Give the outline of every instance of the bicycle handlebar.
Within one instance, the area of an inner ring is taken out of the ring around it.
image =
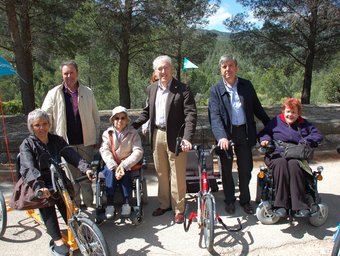
[[[75,179],[74,180],[74,184],[76,184],[85,180],[88,180],[88,177],[85,175],[79,177]]]

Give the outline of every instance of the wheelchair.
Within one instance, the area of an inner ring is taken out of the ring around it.
[[[273,175],[272,170],[265,165],[261,165],[260,170],[257,176],[257,189],[256,202],[259,204],[256,210],[256,216],[259,221],[263,224],[268,224],[266,225],[274,224],[279,221],[280,217],[274,212],[275,190]],[[328,206],[324,203],[322,203],[321,198],[318,192],[317,185],[323,178],[321,174],[323,170],[323,166],[319,166],[316,171],[312,171],[306,175],[311,175],[311,177],[307,178],[306,187],[306,191],[305,195],[306,201],[310,208],[310,212],[308,216],[309,222],[312,225],[317,227],[322,225],[326,222],[328,215]],[[294,217],[298,217],[293,209],[288,209],[288,216],[290,222]]]
[[[131,203],[131,213],[129,217],[128,217],[134,225],[139,225],[143,221],[144,213],[143,208],[143,204],[147,204],[147,187],[146,180],[144,176],[144,172],[146,168],[146,160],[144,157],[140,164],[140,168],[137,170],[131,171],[132,193],[130,201]],[[105,175],[101,172],[105,164],[104,163],[100,156],[97,155],[92,163],[95,167],[96,171],[95,199],[96,208],[95,211],[95,217],[94,219],[95,223],[99,224],[106,220],[105,211],[107,205],[106,194]],[[117,218],[116,217],[116,212],[115,215],[113,219]]]

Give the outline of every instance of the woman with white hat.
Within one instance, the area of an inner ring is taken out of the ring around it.
[[[118,182],[120,184],[123,195],[123,202],[121,215],[124,217],[129,216],[131,212],[131,207],[129,203],[129,200],[131,192],[131,180],[130,169],[142,159],[144,151],[143,152],[141,139],[137,131],[133,128],[129,126],[129,119],[127,109],[121,106],[117,106],[112,110],[112,114],[110,118],[112,125],[107,130],[103,132],[102,139],[102,143],[100,148],[100,152],[105,165],[103,172],[105,176],[107,201],[107,206],[105,214],[108,219],[113,218],[115,210],[114,207],[114,193]]]

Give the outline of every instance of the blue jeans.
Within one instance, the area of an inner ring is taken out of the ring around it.
[[[114,203],[114,196],[117,185],[118,184],[119,184],[123,195],[123,203],[129,203],[129,196],[130,198],[132,184],[131,183],[131,176],[130,171],[125,171],[125,175],[123,176],[121,180],[117,180],[115,176],[115,171],[109,170],[105,164],[103,171],[101,172],[103,173],[105,177],[106,191],[107,201],[107,205],[113,205]]]

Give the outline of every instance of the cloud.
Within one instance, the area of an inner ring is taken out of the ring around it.
[[[213,29],[217,26],[223,26],[223,21],[227,18],[231,17],[233,15],[227,11],[224,7],[220,7],[216,13],[208,18],[209,24],[207,27],[207,29]]]
[[[264,23],[254,17],[252,11],[239,8],[236,9],[234,14],[227,10],[231,8],[221,6],[216,13],[208,18],[208,20],[209,24],[205,27],[205,29],[210,30],[217,30],[223,32],[229,32],[223,24],[223,21],[228,18],[232,17],[232,15],[235,15],[240,12],[246,11],[248,15],[248,17],[246,21],[254,23],[259,27],[261,27]]]

